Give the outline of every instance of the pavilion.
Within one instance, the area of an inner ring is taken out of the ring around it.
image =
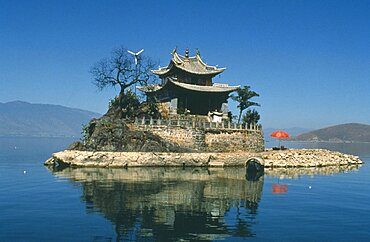
[[[148,98],[155,98],[156,102],[161,104],[169,115],[187,114],[188,115],[218,115],[224,118],[228,118],[228,104],[227,100],[230,93],[238,89],[240,86],[231,86],[224,84],[213,83],[212,78],[223,72],[226,68],[220,68],[206,64],[201,58],[198,48],[194,57],[190,57],[188,49],[186,49],[185,56],[178,54],[176,48],[172,51],[172,56],[169,65],[152,71],[155,74],[163,81],[160,85],[150,85],[137,88],[146,93]]]

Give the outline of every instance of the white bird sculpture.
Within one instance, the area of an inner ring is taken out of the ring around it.
[[[135,60],[135,64],[136,66],[138,62],[138,58],[140,54],[145,50],[143,49],[141,49],[141,50],[135,53],[135,52],[128,50],[128,53],[132,54],[134,56]]]

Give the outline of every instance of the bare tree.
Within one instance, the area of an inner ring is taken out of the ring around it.
[[[129,54],[126,48],[121,47],[113,50],[110,58],[103,59],[95,64],[91,69],[90,72],[93,76],[93,83],[101,90],[105,88],[110,86],[114,87],[118,86],[120,90],[118,98],[120,104],[126,93],[126,90],[133,85],[138,84],[145,85],[150,83],[155,80],[155,76],[150,71],[155,68],[157,64],[149,58],[145,56],[139,56],[137,64],[135,64],[135,60],[133,56]]]

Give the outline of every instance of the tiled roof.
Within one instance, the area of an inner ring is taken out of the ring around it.
[[[170,78],[167,78],[167,83],[163,86],[157,85],[153,85],[141,87],[136,87],[140,90],[144,92],[155,92],[160,90],[166,86],[170,84],[173,84],[184,89],[200,92],[213,92],[213,93],[217,92],[221,93],[222,92],[232,92],[238,89],[241,86],[230,86],[226,84],[215,84],[212,86],[204,86],[191,84],[183,83],[178,82]]]
[[[216,75],[224,71],[227,68],[219,68],[215,66],[210,66],[203,62],[198,51],[197,52],[196,56],[192,57],[189,57],[187,53],[186,56],[179,55],[176,51],[176,49],[174,49],[170,63],[167,67],[160,68],[156,70],[152,70],[152,72],[158,75],[163,75],[167,73],[171,70],[171,68],[175,67],[185,71],[193,74],[208,75]]]

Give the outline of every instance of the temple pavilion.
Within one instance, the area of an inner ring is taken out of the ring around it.
[[[228,112],[228,100],[229,94],[239,88],[239,86],[230,86],[226,84],[213,83],[213,78],[223,72],[226,68],[220,68],[206,64],[202,59],[197,48],[196,55],[192,57],[189,56],[189,51],[187,48],[184,56],[178,54],[176,48],[172,51],[172,56],[169,65],[152,71],[154,74],[158,75],[162,82],[160,85],[151,85],[137,88],[146,93],[148,98],[155,98],[156,102],[161,106],[160,110],[170,115],[184,114],[189,115],[205,115],[210,116],[215,115],[221,118],[227,118]]]

